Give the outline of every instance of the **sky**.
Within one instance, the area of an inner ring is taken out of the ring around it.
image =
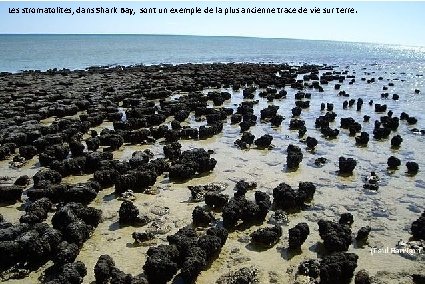
[[[127,2],[121,1],[107,2],[40,2],[36,1],[28,2],[10,2],[0,1],[0,34],[32,34],[36,33],[73,34],[159,34],[241,36],[276,38],[289,38],[384,43],[411,46],[425,46],[424,30],[425,26],[425,2],[382,2],[326,2],[322,1],[318,2],[309,1],[305,2],[254,1],[244,2],[225,1],[217,2],[212,1],[180,2],[176,1],[170,2],[161,1],[149,2]],[[69,8],[75,12],[78,7],[87,8],[103,7],[108,8],[117,7],[119,13],[121,8],[127,8],[134,9],[136,15],[119,14],[76,14],[72,15],[64,14],[22,14],[22,8],[34,8],[56,7]],[[308,14],[221,14],[217,13],[205,14],[204,8],[213,8],[230,9],[251,7],[264,8],[307,8]],[[200,7],[203,13],[194,15],[184,14],[139,14],[139,8],[165,8],[169,11],[173,8],[195,8]],[[357,12],[353,14],[323,14],[323,8],[353,8]],[[322,13],[310,13],[310,9],[318,7]],[[20,13],[10,13],[13,8],[19,8]]]

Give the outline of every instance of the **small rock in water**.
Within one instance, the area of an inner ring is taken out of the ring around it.
[[[327,161],[328,160],[324,157],[320,157],[316,159],[315,160],[315,165],[319,167],[323,166]]]
[[[379,187],[378,183],[380,179],[379,178],[376,174],[375,172],[371,172],[371,174],[367,177],[365,179],[366,183],[363,186],[363,188],[371,190],[376,191],[380,188]]]

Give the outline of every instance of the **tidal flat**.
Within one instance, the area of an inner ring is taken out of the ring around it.
[[[268,64],[253,63],[225,64],[219,63],[114,67],[110,68],[94,67],[83,70],[52,69],[45,72],[0,73],[0,177],[0,245],[2,280],[8,283],[312,283],[354,283],[357,276],[357,283],[423,283],[425,266],[423,253],[425,196],[424,99],[425,80],[420,73],[376,64],[347,66]]]

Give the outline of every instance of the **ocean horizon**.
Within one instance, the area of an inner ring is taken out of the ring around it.
[[[54,68],[83,69],[94,66],[116,66],[197,63],[231,63],[249,62],[256,63],[327,64],[331,65],[376,63],[393,65],[408,64],[417,69],[425,65],[425,47],[388,44],[321,40],[314,40],[283,38],[270,38],[235,36],[164,35],[143,34],[0,34],[0,72],[17,72],[25,70],[39,70],[43,71]]]

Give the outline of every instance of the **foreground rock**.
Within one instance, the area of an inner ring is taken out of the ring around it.
[[[351,233],[351,229],[346,225],[342,225],[331,221],[319,220],[318,224],[319,226],[319,232],[320,236],[323,240],[325,248],[328,252],[332,252],[347,251],[349,246],[352,242]]]
[[[227,239],[227,231],[223,228],[213,227],[208,229],[204,235],[199,236],[193,228],[188,227],[184,227],[175,234],[167,237],[169,244],[149,248],[147,253],[148,257],[143,267],[144,272],[148,279],[149,283],[165,283],[171,280],[179,269],[181,278],[187,283],[193,283],[201,271],[218,256]]]
[[[335,253],[330,255],[323,258],[320,263],[320,283],[334,284],[345,283],[353,277],[357,264],[358,256],[353,253]]]

